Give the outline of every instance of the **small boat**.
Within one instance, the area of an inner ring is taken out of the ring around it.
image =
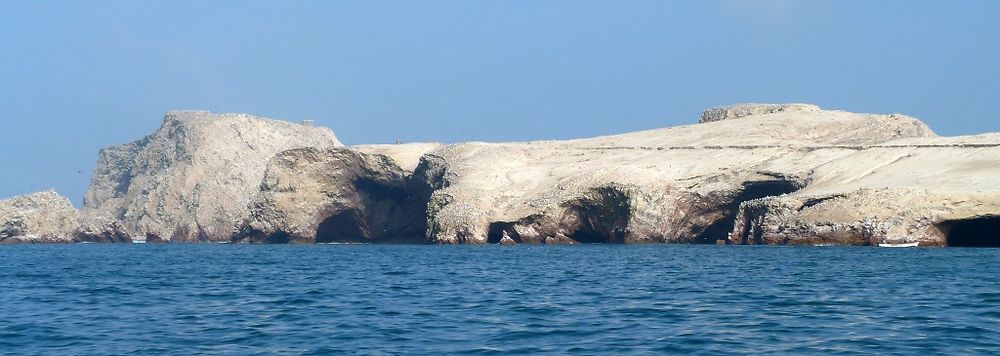
[[[913,242],[911,243],[881,243],[877,246],[882,247],[896,248],[909,247],[917,247],[919,243],[920,242]]]
[[[147,242],[143,240],[133,240],[132,243],[135,244],[144,244]]]

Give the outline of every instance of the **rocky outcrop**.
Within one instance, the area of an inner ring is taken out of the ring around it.
[[[446,146],[427,153],[414,173],[430,192],[428,199],[428,238],[434,243],[489,243],[512,240],[519,243],[578,242],[634,243],[653,242],[713,243],[728,240],[743,203],[767,197],[793,193],[809,185],[816,167],[889,140],[910,137],[933,137],[934,133],[918,120],[900,115],[879,115],[820,110],[814,106],[782,105],[727,108],[721,114],[709,112],[703,124],[579,140],[496,144],[470,143]],[[716,121],[717,117],[742,119]]]
[[[0,200],[0,243],[40,243],[73,242],[73,234],[79,226],[79,220],[77,212],[68,199],[51,190],[42,192]]]
[[[317,147],[326,148],[342,146],[330,130],[241,114],[213,114],[202,111],[175,111],[167,114],[160,129],[151,135],[134,142],[107,148],[101,151],[91,184],[85,198],[83,213],[88,220],[118,221],[126,232],[140,240],[175,241],[210,241],[229,240],[237,223],[248,217],[250,200],[257,195],[268,159],[281,151],[301,147]]]
[[[6,244],[19,243],[62,243],[85,242],[132,242],[131,238],[117,222],[89,222],[82,220],[70,201],[53,190],[0,200],[0,243]]]
[[[420,243],[425,241],[426,220],[425,211],[426,204],[411,188],[408,173],[398,165],[399,161],[380,154],[370,154],[348,149],[301,148],[281,152],[270,161],[259,193],[251,205],[251,214],[234,239],[241,242],[294,243],[376,243],[397,242]],[[401,151],[420,148],[399,146]]]
[[[737,214],[739,218],[732,232],[732,242],[744,244],[824,244],[867,245],[918,242],[923,246],[1000,246],[1000,231],[996,217],[1000,215],[1000,192],[995,178],[1000,176],[1000,133],[976,136],[945,138],[914,138],[887,142],[850,154],[817,167],[812,174],[813,183],[804,189],[783,197],[772,197],[744,203]]]
[[[821,111],[820,107],[808,104],[774,104],[746,103],[707,109],[701,116],[700,123],[704,123],[741,118],[749,116],[755,116],[778,113],[816,113]]]

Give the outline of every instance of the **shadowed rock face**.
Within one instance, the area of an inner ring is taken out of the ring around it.
[[[303,148],[285,151],[274,157],[269,164],[260,191],[251,206],[251,214],[234,239],[243,242],[270,243],[420,243],[425,241],[426,221],[425,211],[426,203],[413,192],[408,174],[386,155],[368,154],[348,149],[329,149]]]
[[[326,129],[261,118],[242,114],[214,114],[198,111],[168,112],[160,129],[153,134],[140,140],[102,150],[84,204],[83,213],[86,218],[117,221],[133,236],[152,241],[210,241],[229,240],[236,224],[248,216],[250,199],[257,194],[267,161],[279,152],[296,147],[330,147],[341,146],[332,132]]]

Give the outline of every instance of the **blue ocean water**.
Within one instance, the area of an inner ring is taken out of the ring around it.
[[[549,246],[214,245],[88,245],[0,246],[0,352],[8,354],[330,354],[454,354],[789,353],[967,353],[1000,354],[1000,249],[923,248],[905,249],[818,247],[619,245]]]

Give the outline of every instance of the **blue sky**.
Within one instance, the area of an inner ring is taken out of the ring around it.
[[[205,109],[217,112],[243,112],[295,121],[309,117],[330,128],[347,144],[405,141],[500,141],[584,137],[693,123],[704,108],[740,102],[811,102],[827,108],[876,113],[902,112],[923,119],[941,135],[1000,131],[1000,20],[1000,1],[543,1],[174,1],[0,1],[0,101],[1,198],[55,187],[79,205],[100,147],[135,140],[157,129],[165,110]]]

